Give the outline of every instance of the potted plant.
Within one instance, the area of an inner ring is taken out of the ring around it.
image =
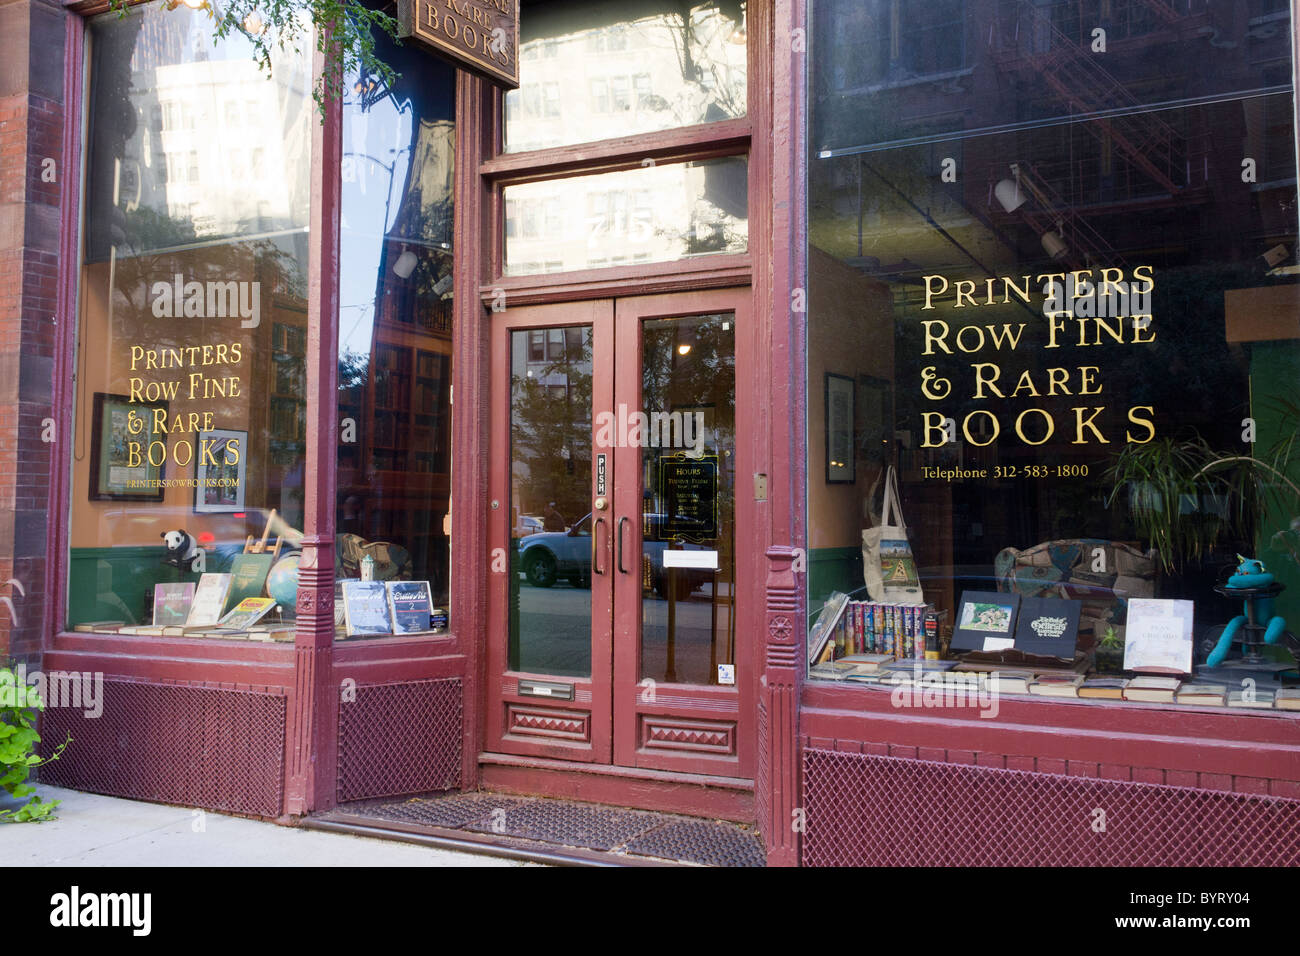
[[[1123,670],[1123,664],[1125,644],[1112,625],[1107,625],[1105,632],[1095,649],[1095,662],[1096,670],[1101,673],[1117,673]]]
[[[36,754],[35,749],[41,738],[34,728],[36,716],[45,707],[35,688],[29,686],[7,667],[0,667],[0,819],[12,822],[44,821],[50,818],[60,801],[43,801],[35,792],[35,788],[26,782],[33,768],[58,758],[71,740],[65,740],[50,757],[43,760]]]

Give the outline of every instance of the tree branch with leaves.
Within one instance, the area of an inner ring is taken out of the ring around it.
[[[324,55],[333,68],[322,71],[313,88],[313,98],[323,119],[326,102],[341,97],[345,77],[374,78],[380,87],[391,87],[397,78],[396,72],[376,54],[376,32],[381,31],[400,44],[398,20],[383,9],[369,6],[358,0],[166,0],[164,7],[170,11],[180,6],[206,13],[211,20],[214,44],[238,32],[253,45],[253,57],[268,78],[272,73],[274,56],[287,54],[301,56],[309,44]],[[131,15],[131,0],[110,0],[110,8],[123,17]]]

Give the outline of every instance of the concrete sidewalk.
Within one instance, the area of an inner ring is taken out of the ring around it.
[[[8,866],[348,866],[428,866],[441,867],[534,865],[494,857],[331,833],[318,832],[179,807],[147,803],[41,786],[38,791],[43,799],[62,799],[55,821],[38,824],[0,824],[0,864]]]

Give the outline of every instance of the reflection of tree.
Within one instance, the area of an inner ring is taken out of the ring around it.
[[[338,383],[338,391],[353,394],[359,402],[360,389],[364,389],[367,381],[370,365],[370,358],[368,354],[360,353],[345,348],[339,358]]]
[[[646,330],[643,363],[642,402],[647,411],[670,410],[674,408],[707,406],[714,409],[714,420],[720,430],[734,422],[735,408],[734,379],[734,330],[722,331],[722,321],[701,321],[686,319],[661,327]],[[689,337],[691,348],[686,355],[679,354],[675,345]]]
[[[712,53],[718,46],[729,42],[732,35],[742,30],[745,21],[743,0],[716,0],[718,16],[708,18],[697,24],[692,13],[702,7],[698,0],[677,0],[677,10],[664,14],[664,19],[675,26],[671,33],[682,76],[686,82],[708,89],[710,100],[704,118],[706,123],[743,116],[747,113],[744,83],[738,84],[730,74],[730,64]],[[706,84],[703,77],[707,74],[712,82]],[[689,122],[698,121],[696,117],[690,117]]]
[[[513,476],[523,512],[540,510],[553,500],[570,525],[589,511],[592,436],[592,358],[590,333],[584,330],[580,346],[566,336],[564,354],[530,375],[512,375],[512,411],[511,426],[512,460],[526,466]]]
[[[712,442],[703,448],[704,453],[717,456],[718,479],[717,496],[720,546],[729,551],[733,513],[734,456],[735,440],[735,377],[734,328],[724,331],[722,318],[686,319],[646,328],[643,356],[642,387],[643,408],[647,413],[679,411],[684,416],[703,410],[706,426],[712,433]],[[658,466],[646,478],[645,494],[653,498],[664,490],[657,487]],[[680,449],[646,450],[648,456],[672,455]],[[647,510],[660,508],[663,502],[647,502]],[[688,343],[691,349],[683,356],[677,348]]]

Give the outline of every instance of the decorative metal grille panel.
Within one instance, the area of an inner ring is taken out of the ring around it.
[[[805,748],[803,764],[807,827],[802,844],[803,866],[1294,866],[1300,863],[1300,800],[1184,787],[1012,770]]]
[[[358,685],[355,701],[342,701],[339,705],[339,737],[337,799],[341,802],[377,797],[448,790],[460,787],[463,725],[462,710],[462,685],[459,678]]]
[[[59,760],[41,767],[40,778],[50,784],[98,793],[221,811],[276,817],[281,814],[287,697],[279,694],[187,684],[164,684],[130,680],[104,679],[102,715],[92,718],[76,707],[48,708],[42,717],[43,754],[70,735],[73,739]]]

